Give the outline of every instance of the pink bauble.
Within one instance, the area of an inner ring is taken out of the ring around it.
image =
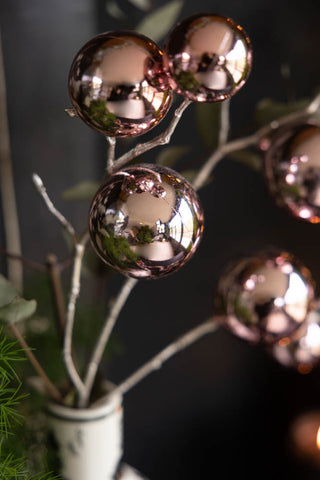
[[[172,101],[172,92],[163,65],[163,52],[153,41],[142,35],[128,31],[115,31],[101,34],[95,37],[83,46],[74,59],[69,74],[69,92],[72,104],[79,117],[88,125],[99,132],[107,136],[125,137],[143,134],[157,125],[167,113]]]
[[[245,83],[251,70],[252,52],[250,40],[242,27],[229,18],[211,14],[197,14],[185,19],[175,27],[169,36],[165,46],[166,66],[169,72],[174,87],[178,93],[193,101],[202,102],[214,102],[226,99],[235,94]]]

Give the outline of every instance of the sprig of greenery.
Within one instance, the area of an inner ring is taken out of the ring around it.
[[[50,473],[33,475],[28,472],[27,462],[24,457],[17,457],[12,453],[6,452],[4,447],[5,441],[10,435],[14,435],[14,427],[23,421],[23,416],[19,413],[18,408],[20,401],[27,396],[20,393],[21,387],[21,383],[15,370],[13,363],[22,361],[25,359],[23,351],[15,341],[8,341],[1,329],[0,331],[0,478],[4,480],[56,480],[60,477],[54,476]]]

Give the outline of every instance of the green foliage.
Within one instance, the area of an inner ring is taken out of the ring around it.
[[[6,323],[11,324],[20,321],[25,320],[32,316],[35,312],[37,307],[37,302],[34,300],[26,300],[20,297],[15,289],[9,281],[2,275],[0,275],[0,320]]]
[[[166,4],[153,11],[142,20],[135,29],[138,32],[151,38],[156,42],[158,42],[166,36],[176,22],[179,15],[182,9],[183,5],[183,0],[174,0]]]
[[[221,103],[220,102],[216,103],[197,103],[195,106],[195,116],[197,131],[205,146],[211,149],[217,145],[218,141],[218,136],[220,121]]]
[[[287,103],[283,102],[279,102],[270,98],[264,98],[259,101],[256,105],[254,117],[256,122],[259,126],[267,124],[280,117],[286,115],[304,108],[310,103],[310,99],[302,99],[292,102]]]
[[[198,81],[193,73],[189,71],[181,71],[177,76],[177,81],[179,85],[180,86],[186,91],[194,92],[198,91],[201,86],[201,85]]]
[[[111,132],[115,131],[118,127],[116,121],[117,116],[109,111],[106,106],[106,102],[102,100],[93,100],[90,104],[88,111],[91,118],[95,123],[99,127],[101,127]]]
[[[263,162],[263,157],[256,152],[252,151],[253,150],[243,149],[245,150],[240,150],[233,152],[228,155],[228,158],[230,158],[244,165],[245,165],[255,171],[260,171],[262,170]]]
[[[99,183],[92,181],[84,181],[69,188],[62,193],[62,199],[65,200],[91,200],[97,191],[99,187]]]
[[[127,266],[128,262],[133,263],[137,261],[138,255],[133,252],[130,247],[128,240],[125,238],[116,236],[112,233],[110,233],[109,236],[104,235],[102,239],[103,246],[108,256],[112,262],[120,268],[124,268]]]
[[[175,145],[177,146],[170,146],[163,148],[156,158],[156,164],[161,165],[169,167],[173,167],[178,160],[190,150],[190,147],[185,145],[179,146]]]
[[[148,225],[146,225],[140,227],[136,237],[137,237],[138,241],[142,244],[148,243],[152,243],[153,241],[152,231]]]
[[[27,397],[19,393],[21,385],[15,370],[15,362],[19,362],[25,359],[23,350],[18,347],[16,342],[8,341],[4,336],[2,331],[0,331],[0,478],[4,480],[53,480],[59,478],[50,474],[39,474],[33,475],[29,470],[26,458],[15,455],[11,448],[13,441],[9,442],[7,446],[7,442],[10,437],[14,437],[14,430],[18,425],[22,423],[23,416],[18,410],[19,405],[21,400]]]

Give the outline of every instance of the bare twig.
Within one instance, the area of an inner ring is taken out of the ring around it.
[[[150,360],[120,384],[115,390],[117,392],[123,394],[132,388],[148,375],[162,367],[163,363],[179,352],[195,342],[203,336],[209,333],[213,333],[218,327],[218,323],[215,318],[211,318],[186,333],[167,346]]]
[[[192,102],[186,99],[179,106],[175,111],[173,118],[167,129],[158,136],[152,140],[143,144],[139,144],[116,160],[114,164],[114,169],[120,168],[129,162],[136,157],[158,146],[165,145],[169,143],[172,135],[181,118],[184,111]]]
[[[66,320],[66,314],[65,303],[61,281],[61,278],[59,266],[56,255],[52,254],[49,254],[46,259],[47,269],[52,289],[53,294],[53,298],[56,311],[57,325],[59,335],[62,340],[64,335]]]
[[[90,395],[97,371],[110,335],[122,308],[131,292],[138,280],[129,277],[125,282],[117,297],[117,298],[105,322],[105,324],[96,344],[88,366],[84,382],[86,391],[79,405],[82,409],[86,406]]]
[[[197,190],[203,186],[211,172],[218,162],[228,154],[234,151],[246,148],[252,146],[258,145],[261,140],[282,126],[299,120],[312,115],[320,108],[320,95],[318,93],[306,108],[289,114],[271,122],[268,125],[264,126],[251,135],[231,141],[220,146],[209,158],[199,171],[193,183],[193,187]]]
[[[10,326],[13,333],[19,342],[23,349],[30,362],[36,371],[43,381],[45,386],[48,393],[52,398],[58,402],[62,402],[62,397],[58,389],[54,385],[48,377],[25,340],[16,326],[14,324],[10,325]]]
[[[85,243],[76,243],[71,286],[67,311],[63,352],[64,360],[68,374],[80,397],[81,398],[84,392],[84,384],[75,366],[72,356],[72,339],[76,304],[80,291],[80,282],[82,262],[85,249]]]
[[[228,136],[229,132],[230,122],[229,118],[230,108],[230,99],[228,99],[221,103],[220,120],[220,126],[218,140],[218,147],[222,147],[223,145],[227,143]]]
[[[27,267],[34,270],[42,272],[46,272],[46,268],[45,266],[41,264],[28,259],[20,255],[14,254],[11,252],[9,252],[4,248],[0,246],[0,253],[1,253],[7,257],[18,260],[19,261]]]
[[[114,166],[115,155],[116,139],[115,137],[106,137],[108,144],[109,144],[107,162],[107,171],[108,173],[112,173]]]
[[[10,248],[11,252],[21,257],[21,248],[19,222],[18,217],[12,167],[9,131],[7,112],[6,87],[1,40],[0,35],[0,171],[1,193],[6,243],[7,248]],[[23,270],[22,263],[13,257],[8,257],[8,277],[18,292],[22,293],[23,285]]]
[[[77,241],[75,230],[68,220],[58,211],[51,200],[48,195],[45,187],[42,180],[38,174],[33,174],[32,176],[33,182],[38,192],[41,196],[50,213],[56,218],[61,225],[68,233],[72,239],[75,245]]]

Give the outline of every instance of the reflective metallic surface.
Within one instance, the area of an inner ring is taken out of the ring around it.
[[[92,242],[97,253],[107,264],[126,275],[138,278],[156,278],[164,276],[177,270],[193,255],[199,243],[203,229],[203,213],[196,193],[186,180],[176,172],[168,168],[149,164],[128,167],[114,174],[99,190],[93,200],[90,212],[90,221],[89,225]]]
[[[226,99],[233,95],[244,85],[251,70],[252,56],[252,51],[249,38],[242,28],[229,18],[208,14],[198,14],[187,18],[175,27],[169,37],[165,47],[166,64],[174,83],[177,92],[191,100],[202,102],[213,102]]]
[[[283,130],[271,140],[270,145],[266,153],[265,164],[265,170],[270,190],[273,195],[279,204],[286,207],[295,217],[313,223],[320,223],[320,125],[310,121],[310,122],[292,126]]]
[[[309,314],[305,323],[289,338],[283,338],[272,347],[271,354],[283,365],[287,367],[295,367],[300,373],[305,374],[310,373],[314,368],[320,364],[320,314],[319,310],[312,310]]]
[[[168,83],[168,78],[163,69],[163,53],[156,44],[146,37],[133,32],[117,31],[102,34],[90,40],[77,54],[72,64],[69,75],[69,92],[72,103],[77,113],[90,127],[107,136],[134,136],[142,134],[157,125],[167,112],[171,104],[172,98],[172,91]]]
[[[285,337],[290,337],[306,320],[307,315],[312,306],[312,302],[314,295],[313,282],[309,271],[290,255],[286,253],[268,255],[260,255],[242,260],[230,269],[222,278],[219,285],[219,293],[222,299],[225,315],[223,324],[236,335],[252,342],[263,342],[267,344],[271,344]]]

